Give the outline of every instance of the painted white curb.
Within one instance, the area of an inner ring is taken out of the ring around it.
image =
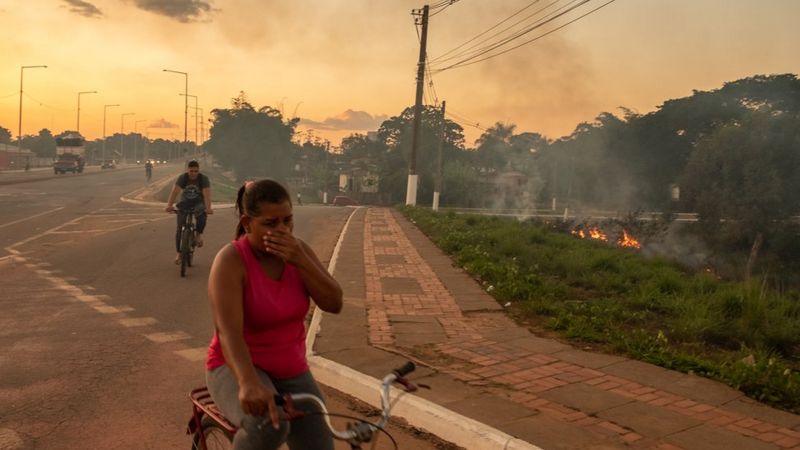
[[[401,417],[413,426],[423,429],[445,440],[470,450],[542,450],[541,448],[429,401],[393,388],[390,395],[393,400],[401,396],[392,409],[392,416]],[[378,409],[381,409],[380,390],[381,381],[340,364],[313,354],[314,341],[321,328],[322,312],[319,308],[315,308],[306,336],[306,346],[309,365],[316,380],[321,383],[359,399]],[[328,268],[329,273],[334,274],[340,249],[351,220],[358,207],[353,210],[343,228],[333,252]]]
[[[421,428],[447,441],[471,450],[542,450],[541,448],[507,434],[429,401],[393,388],[390,395],[393,399],[400,395],[392,411],[392,416],[402,418],[415,427]],[[334,362],[318,356],[310,356],[308,359],[313,375],[318,382],[353,396],[379,409],[381,408],[379,391],[381,381]]]

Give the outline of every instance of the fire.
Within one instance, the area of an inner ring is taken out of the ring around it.
[[[641,248],[641,244],[633,236],[629,235],[627,231],[623,229],[623,236],[618,240],[617,244],[622,247],[636,248],[637,249]]]
[[[569,233],[582,239],[588,238],[599,240],[606,242],[610,242],[608,236],[604,231],[597,227],[588,227],[585,232],[583,226],[578,226]],[[641,249],[641,243],[624,229],[622,229],[622,235],[616,242],[617,245],[621,247],[630,248]]]
[[[581,238],[581,239],[585,238],[585,234],[583,230],[582,229],[578,229],[576,230],[572,230],[571,233],[572,234],[577,236]]]
[[[603,231],[596,227],[588,228],[588,235],[590,238],[604,241],[608,241],[607,235]],[[583,239],[587,237],[587,233],[581,228],[575,228],[570,233]]]
[[[591,227],[593,228],[589,228],[589,233],[591,238],[600,240],[604,241],[608,241],[607,235],[601,230],[600,229],[596,227]]]

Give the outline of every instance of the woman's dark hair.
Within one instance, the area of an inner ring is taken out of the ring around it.
[[[276,181],[269,179],[263,179],[258,181],[247,181],[238,191],[236,203],[236,209],[239,216],[246,215],[253,217],[259,215],[260,205],[264,202],[275,204],[280,204],[286,202],[292,204],[290,195],[286,188]],[[241,222],[237,224],[236,233],[236,239],[245,234],[245,230]]]

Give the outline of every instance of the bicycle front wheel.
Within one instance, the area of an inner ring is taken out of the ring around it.
[[[185,277],[186,272],[186,268],[191,265],[191,248],[192,230],[188,228],[184,228],[181,235],[180,253],[181,255],[180,273],[181,277]]]
[[[200,430],[196,431],[192,437],[192,450],[228,450],[232,449],[232,443],[233,435],[223,428],[217,422],[205,415],[201,421],[203,434],[201,437]],[[205,448],[202,442],[203,436],[205,437]]]

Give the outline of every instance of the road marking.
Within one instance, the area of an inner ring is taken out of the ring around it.
[[[61,207],[48,211],[40,213],[21,219],[15,221],[0,225],[0,229],[1,228],[19,223],[38,217],[48,214],[50,214],[54,212],[59,210],[64,209],[64,207]]]
[[[118,309],[118,308],[100,303],[92,305],[91,305],[94,309],[101,313],[106,314],[114,314],[122,312]]]
[[[181,340],[189,339],[192,337],[190,335],[184,332],[180,331],[174,332],[161,332],[149,334],[145,335],[146,338],[154,342],[159,343],[163,343],[176,341]]]
[[[77,298],[80,301],[86,303],[102,303],[100,299],[96,296],[90,295],[77,295],[73,297]]]
[[[122,325],[128,327],[132,327],[152,325],[158,322],[157,319],[150,317],[143,317],[139,318],[122,318],[118,320]]]
[[[205,360],[207,355],[208,349],[205,347],[197,347],[197,348],[175,351],[174,353],[188,360],[193,362]]]

